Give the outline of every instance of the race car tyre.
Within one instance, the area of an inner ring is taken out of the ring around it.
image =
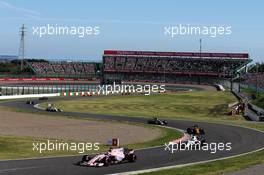
[[[128,156],[128,161],[131,162],[135,162],[137,158],[135,154],[132,154]]]
[[[188,128],[187,129],[187,133],[191,135],[194,133],[193,130],[194,129]]]
[[[164,120],[163,123],[165,125],[169,124],[167,122],[167,121]]]
[[[104,167],[105,165],[106,167],[110,165],[110,159],[108,158],[104,158],[103,163],[104,163]]]
[[[82,158],[83,163],[84,161],[88,161],[92,159],[91,158],[89,155],[84,155]]]
[[[76,165],[81,166],[86,166],[86,161],[80,161],[76,163]]]

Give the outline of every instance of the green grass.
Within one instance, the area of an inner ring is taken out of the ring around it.
[[[229,159],[211,162],[209,163],[200,164],[184,167],[178,168],[174,168],[166,170],[159,171],[148,173],[142,173],[145,175],[165,175],[163,174],[170,175],[218,175],[229,172],[232,172],[247,168],[251,166],[259,164],[264,163],[264,151],[260,151],[255,153],[247,155]]]
[[[69,155],[76,154],[76,152],[70,151],[62,151],[64,150],[58,151],[44,151],[43,153],[39,153],[39,152],[35,150],[33,152],[33,141],[34,143],[41,142],[47,142],[47,139],[40,139],[29,137],[6,136],[0,136],[0,160],[11,159],[26,158],[37,157],[41,157],[65,155]],[[55,140],[54,139],[50,139],[50,140],[55,142]],[[73,143],[78,143],[76,142],[75,142]]]
[[[231,119],[230,116],[227,116],[228,110],[228,104],[236,101],[236,98],[228,92],[210,92],[201,91],[197,92],[190,93],[170,94],[165,95],[161,94],[146,96],[143,95],[139,96],[111,96],[99,98],[85,98],[78,100],[71,100],[54,102],[56,106],[63,109],[65,111],[72,111],[89,113],[102,114],[122,115],[131,116],[138,117],[136,116],[150,117],[157,116],[163,118],[173,119],[202,120],[220,120]],[[40,105],[43,107],[47,106],[47,104]],[[238,118],[232,118],[235,120]]]
[[[39,157],[55,156],[74,155],[79,155],[81,154],[75,151],[62,151],[64,150],[56,151],[45,151],[42,153],[36,152],[38,151],[33,151],[33,145],[31,144],[38,142],[44,142],[46,143],[48,139],[56,143],[56,139],[44,138],[23,137],[13,136],[0,136],[0,160],[13,159]],[[160,146],[166,143],[182,136],[183,134],[180,132],[174,129],[166,128],[159,127],[161,128],[159,128],[152,126],[134,123],[133,124],[133,125],[137,125],[151,129],[157,129],[161,132],[160,136],[152,140],[146,142],[130,144],[126,145],[119,145],[122,146],[127,147],[135,149],[150,147],[155,146]],[[90,151],[84,153],[88,154],[105,151],[110,148],[103,143],[99,145],[101,146],[99,151]],[[73,140],[69,141],[61,140],[57,140],[58,142],[75,143],[79,143],[84,141],[79,141]],[[124,123],[128,124],[132,123],[126,122]]]
[[[264,108],[264,92],[263,94],[259,94],[261,95],[256,99],[252,101],[253,104],[257,106],[262,108],[263,110]]]

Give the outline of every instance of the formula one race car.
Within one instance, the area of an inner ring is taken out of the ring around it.
[[[46,111],[51,112],[62,112],[64,111],[58,108],[56,108],[54,104],[48,104],[48,108],[47,106]]]
[[[93,156],[85,155],[81,158],[83,159],[76,164],[82,166],[94,167],[98,167],[107,166],[120,163],[129,162],[135,162],[137,158],[133,149],[123,148],[116,148],[114,149],[110,148],[108,152],[103,154],[98,154]]]
[[[205,135],[205,132],[203,128],[198,127],[198,126],[196,123],[193,127],[187,128],[187,133],[190,135]]]
[[[190,139],[187,140],[181,143],[181,146],[186,148],[187,147],[201,146],[203,146],[206,141],[205,132],[203,128],[198,127],[198,126],[196,123],[193,127],[187,128],[187,131],[186,132],[191,136]]]
[[[163,125],[167,125],[168,124],[167,121],[158,119],[159,118],[154,118],[147,121],[148,124]]]

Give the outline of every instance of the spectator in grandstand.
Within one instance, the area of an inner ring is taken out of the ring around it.
[[[73,62],[30,62],[29,64],[36,74],[41,74],[39,75],[48,74],[46,75],[57,74],[58,76],[73,75],[79,75],[83,74],[84,75],[90,75],[95,74],[95,63],[91,63]]]
[[[245,59],[240,59],[232,60],[234,59],[210,58],[187,58],[179,57],[181,58],[175,57],[154,57],[156,56],[149,57],[145,57],[139,56],[141,57],[129,56],[105,56],[104,59],[104,68],[107,72],[109,70],[119,72],[125,72],[129,71],[131,73],[145,73],[174,74],[178,74],[201,75],[211,75],[219,77],[220,76],[224,77],[228,77],[232,76],[235,70],[239,67],[244,64],[249,60]]]

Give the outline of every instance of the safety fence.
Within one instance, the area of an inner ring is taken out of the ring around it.
[[[99,89],[98,85],[96,84],[30,84],[28,85],[1,85],[0,88],[0,94],[1,96],[16,95],[38,94],[61,93],[62,92],[72,92],[91,91],[95,91]]]
[[[245,116],[249,118],[250,120],[255,121],[264,121],[264,109],[261,108],[255,105],[250,102],[251,99],[242,93],[241,93],[237,91],[232,91],[232,92],[235,96],[246,104],[246,109],[244,115]]]

